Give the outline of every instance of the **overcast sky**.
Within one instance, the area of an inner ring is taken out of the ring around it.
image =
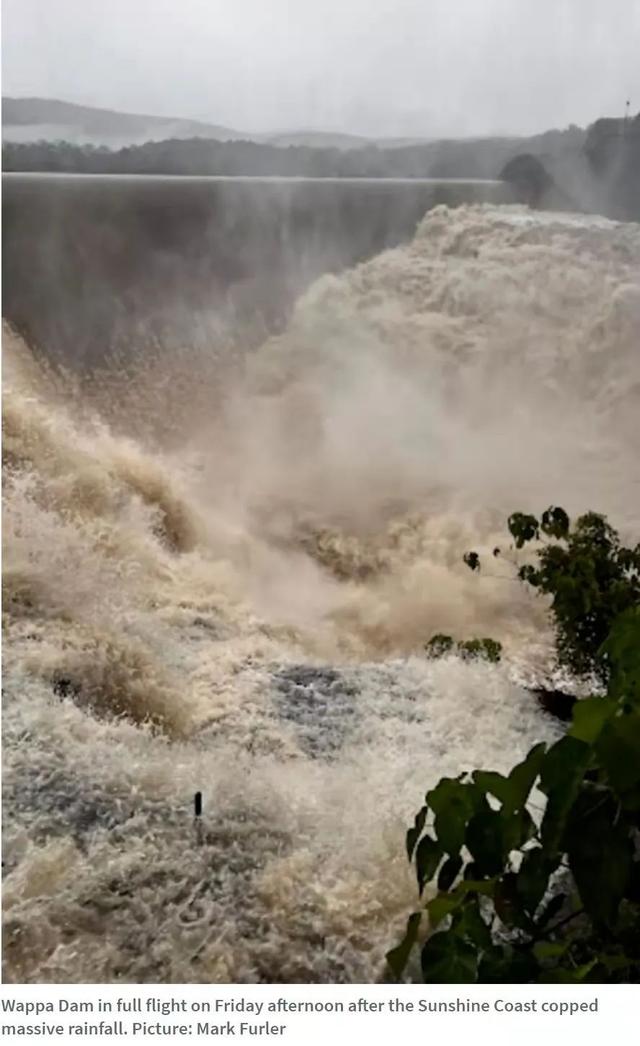
[[[640,0],[3,0],[3,93],[15,96],[42,96],[134,112],[195,118],[251,131],[309,128],[347,131],[373,135],[449,135],[526,132],[589,122],[600,115],[622,115],[627,97],[640,110]]]

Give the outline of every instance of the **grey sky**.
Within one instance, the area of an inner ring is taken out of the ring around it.
[[[627,97],[640,110],[640,0],[3,0],[3,93],[18,96],[36,95],[135,112],[196,118],[254,131],[308,128],[396,135],[483,134],[504,131],[529,132],[623,113]]]

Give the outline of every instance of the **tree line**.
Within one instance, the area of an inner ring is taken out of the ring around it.
[[[524,150],[542,158],[582,149],[585,133],[575,126],[563,131],[552,131],[530,138],[497,138],[477,140],[445,140],[393,147],[383,147],[373,144],[350,150],[302,145],[284,147],[250,141],[221,141],[203,138],[177,139],[154,141],[115,150],[102,146],[72,144],[65,141],[7,142],[3,143],[3,167],[8,172],[36,172],[180,175],[335,177],[370,177],[497,178],[504,164]]]

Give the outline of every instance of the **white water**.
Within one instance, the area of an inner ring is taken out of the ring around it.
[[[215,357],[143,358],[135,375],[107,374],[80,391],[69,376],[47,373],[12,335],[5,336],[4,977],[20,981],[371,981],[384,975],[382,957],[402,927],[416,895],[403,850],[404,833],[425,792],[442,775],[472,767],[507,768],[536,741],[557,731],[521,684],[549,670],[549,638],[544,604],[513,581],[508,562],[495,561],[488,576],[473,576],[461,562],[463,551],[502,544],[508,512],[561,504],[572,514],[593,507],[637,540],[640,518],[640,466],[637,453],[640,307],[640,231],[637,226],[485,206],[430,211],[413,241],[346,274],[320,280],[299,303],[286,334],[265,344],[238,373]],[[440,631],[500,639],[507,655],[500,666],[424,659],[421,645]],[[194,791],[205,795],[201,839],[191,820]]]

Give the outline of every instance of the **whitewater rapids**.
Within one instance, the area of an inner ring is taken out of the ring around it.
[[[4,338],[4,573],[3,854],[4,978],[30,982],[368,982],[384,977],[383,953],[394,944],[416,897],[403,836],[427,788],[442,776],[478,766],[506,770],[537,740],[554,737],[558,727],[538,707],[524,685],[552,673],[546,604],[514,580],[510,564],[489,554],[505,541],[505,518],[512,510],[599,510],[635,542],[640,528],[640,227],[596,218],[535,214],[521,208],[482,206],[429,211],[412,241],[341,275],[321,278],[298,303],[286,331],[243,359],[140,352],[136,365],[80,377],[36,359],[11,331]],[[426,660],[422,646],[435,632],[498,638],[506,651],[501,665]],[[479,578],[461,563],[467,549],[488,552],[491,565]],[[204,793],[201,829],[191,819],[194,792]]]

